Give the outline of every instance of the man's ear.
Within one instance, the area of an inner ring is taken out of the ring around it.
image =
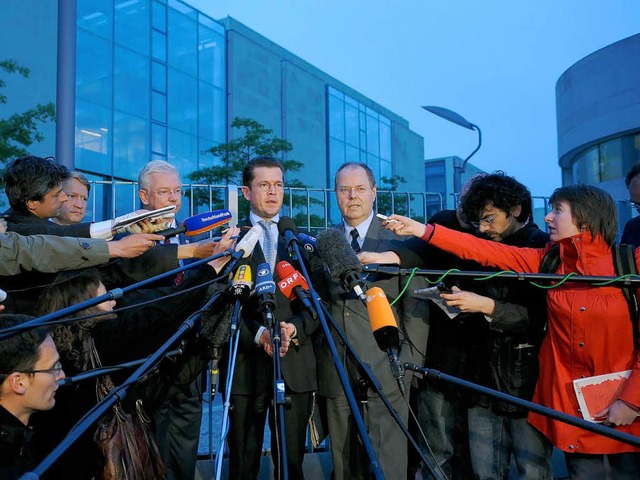
[[[522,212],[522,208],[521,204],[519,204],[511,208],[511,214],[512,216],[517,218],[521,213]]]
[[[250,195],[249,197],[250,188],[247,186],[242,186],[241,189],[242,192],[244,197],[247,201],[250,201]]]
[[[26,206],[29,211],[32,212],[36,209],[36,204],[39,203],[41,203],[36,200],[27,200],[25,203]]]
[[[18,372],[14,372],[9,375],[5,381],[13,392],[18,395],[24,395],[29,384],[29,383],[26,377],[27,374],[22,373]]]
[[[138,190],[139,197],[143,205],[148,205],[149,203],[148,193],[147,190],[141,189]]]

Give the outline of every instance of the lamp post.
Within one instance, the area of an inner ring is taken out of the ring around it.
[[[482,144],[482,136],[480,128],[476,125],[470,122],[460,115],[446,108],[434,106],[423,106],[422,108],[442,118],[465,128],[472,130],[476,130],[478,134],[478,146],[462,161],[461,165],[457,165],[457,162],[454,162],[454,192],[459,194],[462,184],[461,177],[465,170],[466,164],[471,157],[479,150]]]

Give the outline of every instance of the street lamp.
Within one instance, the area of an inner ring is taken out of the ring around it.
[[[465,128],[472,130],[476,130],[478,133],[478,146],[462,161],[461,165],[457,165],[454,161],[454,192],[459,193],[461,188],[461,177],[465,170],[466,164],[471,157],[479,150],[482,144],[482,136],[480,128],[476,125],[470,122],[460,115],[446,108],[434,106],[423,106],[422,108],[442,118]]]

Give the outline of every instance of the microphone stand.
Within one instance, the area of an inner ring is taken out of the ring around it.
[[[303,261],[298,261],[300,269],[308,284],[310,294],[328,344],[331,353],[332,359],[342,386],[360,438],[367,456],[370,462],[370,471],[376,480],[384,480],[384,476],[380,465],[367,432],[365,424],[343,365],[333,339],[327,320],[327,318],[331,318],[329,312],[325,312],[318,295],[313,286],[305,265]],[[298,244],[295,241],[291,243],[291,248],[300,260],[301,257]]]
[[[77,375],[70,377],[65,377],[65,379],[58,381],[58,385],[61,387],[73,385],[81,381],[99,376],[105,375],[128,368],[140,365],[146,361],[149,357],[146,357],[141,359],[135,360],[108,367],[103,367],[83,372]],[[164,357],[170,358],[181,355],[184,351],[180,348],[178,348],[165,353]]]
[[[626,433],[617,431],[610,427],[606,427],[596,423],[590,422],[580,418],[516,397],[446,374],[434,369],[420,367],[417,365],[409,363],[404,364],[406,369],[423,374],[427,380],[443,380],[464,388],[478,392],[498,400],[513,404],[539,414],[588,431],[595,433],[632,445],[636,447],[640,447],[640,438]]]
[[[168,271],[122,288],[115,288],[102,295],[33,319],[12,327],[0,330],[0,340],[13,336],[24,330],[39,327],[45,325],[49,322],[72,314],[107,301],[120,299],[124,294],[155,282],[165,278],[173,278],[176,274],[184,271],[207,263],[218,258],[225,256],[231,256],[234,252],[231,248],[222,252],[211,256]]]
[[[24,473],[19,480],[37,480],[75,441],[113,405],[125,398],[129,386],[136,382],[154,368],[157,363],[162,359],[179,338],[194,327],[196,319],[201,311],[213,303],[213,297],[203,308],[186,319],[179,328],[158,350],[148,357],[140,367],[121,385],[113,389],[84,416],[71,430],[62,442],[49,453],[33,471]]]
[[[266,299],[260,301],[261,305],[264,310],[264,315],[267,326],[270,333],[270,340],[272,352],[273,374],[274,378],[273,385],[273,401],[276,429],[275,433],[280,451],[278,457],[280,465],[280,472],[276,472],[276,478],[288,479],[288,471],[285,427],[284,410],[286,402],[285,387],[284,380],[282,375],[281,362],[279,352],[281,345],[280,328],[273,316],[272,310],[275,306],[275,300],[266,294]]]
[[[406,426],[384,392],[380,383],[371,370],[368,364],[362,361],[344,333],[330,316],[328,311],[324,305],[322,306],[330,321],[332,327],[346,347],[348,353],[353,359],[355,364],[359,369],[367,383],[376,393],[387,409],[392,417],[407,439],[415,449],[422,461],[427,467],[434,478],[442,478],[440,474],[436,472],[436,468],[430,460],[426,456],[415,440],[411,435]],[[403,379],[398,379],[399,382],[403,382]],[[406,398],[406,394],[402,395]]]
[[[378,272],[393,275],[409,276],[407,275],[445,277],[481,279],[488,277],[513,278],[518,280],[541,281],[547,281],[558,282],[565,279],[570,282],[598,282],[603,284],[601,285],[594,284],[594,286],[609,286],[613,285],[617,286],[640,285],[640,276],[634,276],[622,278],[618,276],[611,276],[563,275],[547,273],[529,273],[509,271],[489,271],[485,272],[479,271],[440,270],[422,269],[415,269],[401,268],[395,265],[369,264],[363,266],[363,272]]]
[[[222,472],[224,453],[224,448],[229,428],[229,414],[231,406],[230,398],[232,391],[233,380],[240,337],[240,332],[238,328],[237,329],[242,305],[240,299],[236,299],[232,313],[231,319],[229,347],[229,362],[227,366],[227,371],[225,391],[223,396],[224,400],[220,439],[216,456],[215,466],[216,480],[220,480]]]

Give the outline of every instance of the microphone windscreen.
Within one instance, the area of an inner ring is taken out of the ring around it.
[[[0,289],[0,303],[2,303],[7,298],[7,294],[4,290]]]
[[[188,218],[183,221],[182,224],[186,229],[185,235],[192,236],[207,232],[217,227],[229,222],[232,218],[231,212],[227,209],[220,209],[195,215]]]
[[[252,273],[250,265],[243,263],[237,269],[234,276],[231,287],[231,295],[235,298],[245,299],[249,297],[253,283],[252,280]],[[243,260],[243,262],[248,262],[248,260]]]
[[[362,272],[362,265],[352,248],[345,238],[343,230],[330,228],[319,233],[317,240],[317,245],[321,258],[325,261],[333,280],[339,282],[344,275],[348,272]]]
[[[275,283],[273,280],[273,275],[270,267],[268,263],[261,263],[257,268],[257,273],[255,293],[259,295],[264,294],[275,294]]]
[[[235,248],[235,252],[243,251],[243,258],[250,256],[264,231],[262,227],[259,224],[252,227],[243,237],[238,243]]]
[[[294,221],[291,217],[285,217],[280,218],[278,222],[278,229],[280,236],[285,236],[285,233],[287,230],[291,231],[294,235],[297,233],[297,229],[296,225]]]
[[[306,251],[314,255],[319,258],[321,257],[318,251],[316,238],[301,232],[297,234],[297,238],[299,242]]]
[[[392,348],[398,348],[400,344],[399,331],[395,317],[384,291],[379,287],[373,287],[366,292],[367,309],[371,327],[374,337],[380,349],[385,351]]]
[[[280,261],[276,266],[275,273],[278,280],[278,286],[281,292],[290,300],[296,299],[297,294],[293,291],[296,286],[301,287],[307,291],[309,287],[305,278],[289,263],[285,261]]]

